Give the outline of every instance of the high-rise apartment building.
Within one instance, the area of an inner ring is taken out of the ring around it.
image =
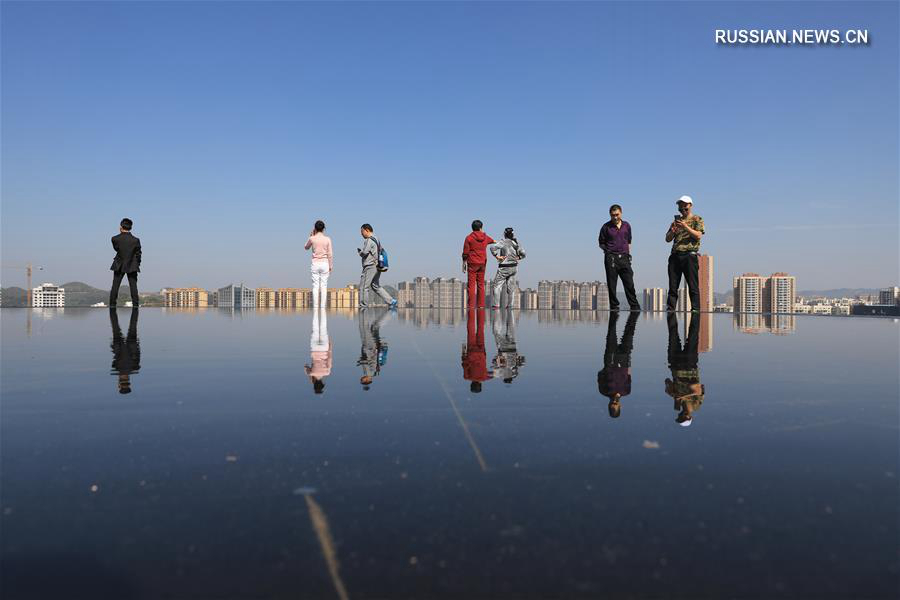
[[[745,313],[782,313],[789,314],[794,312],[794,304],[796,296],[796,278],[780,271],[768,277],[764,277],[754,273],[747,273],[733,278],[734,292],[734,311]]]
[[[698,255],[699,271],[698,275],[700,296],[700,305],[699,310],[703,312],[712,312],[714,304],[713,271],[714,264],[712,255]]]
[[[465,308],[466,304],[466,294],[467,296],[466,284],[460,279],[455,277],[450,279],[452,287],[452,291],[451,295],[452,299],[452,304],[449,308]]]
[[[193,288],[168,288],[163,291],[164,301],[165,307],[195,308],[209,307],[209,294],[204,288],[191,287]]]
[[[40,286],[32,289],[32,307],[48,308],[47,307],[57,308],[65,306],[65,289],[52,283],[44,283]]]
[[[223,308],[255,308],[256,304],[256,294],[254,289],[246,287],[242,284],[238,285],[231,284],[218,290],[218,307]]]
[[[755,273],[743,273],[745,274],[733,278],[734,301],[734,313],[758,313],[763,312],[763,296],[764,278]]]
[[[656,312],[661,312],[666,310],[667,294],[667,290],[660,287],[654,288],[645,288],[643,292],[643,306],[644,310]]]
[[[573,293],[574,282],[570,281],[561,281],[556,284],[554,296],[554,308],[564,310],[568,310],[572,309]]]
[[[441,277],[431,281],[431,303],[434,308],[462,308],[462,282],[457,278],[445,278]]]
[[[584,282],[577,285],[577,308],[580,310],[593,310],[595,307],[595,302],[597,294],[597,282]]]
[[[793,313],[793,306],[796,295],[796,278],[785,273],[779,272],[772,275],[766,279],[763,289],[763,308],[762,312],[773,313]]]
[[[608,311],[610,308],[608,287],[605,282],[597,282],[596,286],[595,301],[595,309],[602,311]]]
[[[889,287],[887,288],[882,288],[879,293],[878,303],[881,305],[900,305],[900,287]]]
[[[358,285],[352,284],[342,288],[330,288],[328,291],[328,305],[332,308],[354,308],[358,306],[359,297],[358,296]]]
[[[259,308],[275,308],[277,305],[277,292],[272,288],[264,287],[256,289],[256,306]]]
[[[520,297],[521,295],[520,308],[527,310],[538,310],[538,292],[530,288],[527,288],[521,292]]]
[[[414,307],[415,296],[414,298],[415,283],[406,281],[398,282],[397,290],[398,294],[396,299],[399,307]]]
[[[277,291],[276,302],[276,306],[280,308],[308,308],[312,306],[312,290],[309,288],[279,288]]]
[[[416,308],[429,308],[433,306],[433,295],[431,285],[429,279],[426,277],[416,277],[414,280],[414,304]]]
[[[554,308],[554,301],[556,282],[544,280],[538,282],[538,288],[537,292],[538,296],[538,308],[544,310]]]

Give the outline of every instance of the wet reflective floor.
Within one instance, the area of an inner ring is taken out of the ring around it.
[[[143,309],[2,310],[2,456],[2,597],[41,598],[675,597],[895,598],[898,590],[898,324],[892,320],[857,318],[634,314],[579,312],[340,311],[316,312]]]

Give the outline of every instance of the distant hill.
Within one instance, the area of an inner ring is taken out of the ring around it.
[[[25,289],[13,286],[12,287],[2,288],[2,306],[7,307],[23,307],[27,305],[27,293]]]
[[[838,289],[818,290],[807,290],[798,292],[798,296],[811,297],[839,298],[846,297],[850,298],[864,294],[879,294],[880,288],[836,288]]]
[[[66,291],[66,307],[87,307],[100,302],[108,303],[109,291],[96,288],[82,282],[68,282],[61,285]],[[3,307],[27,307],[27,294],[25,289],[15,287],[2,288],[3,300]],[[140,293],[142,305],[147,306],[163,306],[163,299],[158,293]],[[120,306],[124,306],[125,302],[130,301],[130,294],[127,283],[123,283],[117,301]]]

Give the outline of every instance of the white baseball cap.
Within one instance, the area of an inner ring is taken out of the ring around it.
[[[687,203],[692,205],[693,204],[692,199],[691,197],[687,195],[683,195],[676,200],[676,204],[680,202],[682,202]]]

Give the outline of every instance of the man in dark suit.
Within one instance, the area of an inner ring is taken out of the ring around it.
[[[123,218],[120,224],[120,233],[111,239],[113,247],[117,253],[110,268],[113,272],[113,280],[109,302],[109,307],[116,307],[117,299],[122,278],[127,275],[133,307],[138,307],[139,301],[137,283],[141,260],[141,245],[139,239],[131,234],[133,224],[131,219]]]

